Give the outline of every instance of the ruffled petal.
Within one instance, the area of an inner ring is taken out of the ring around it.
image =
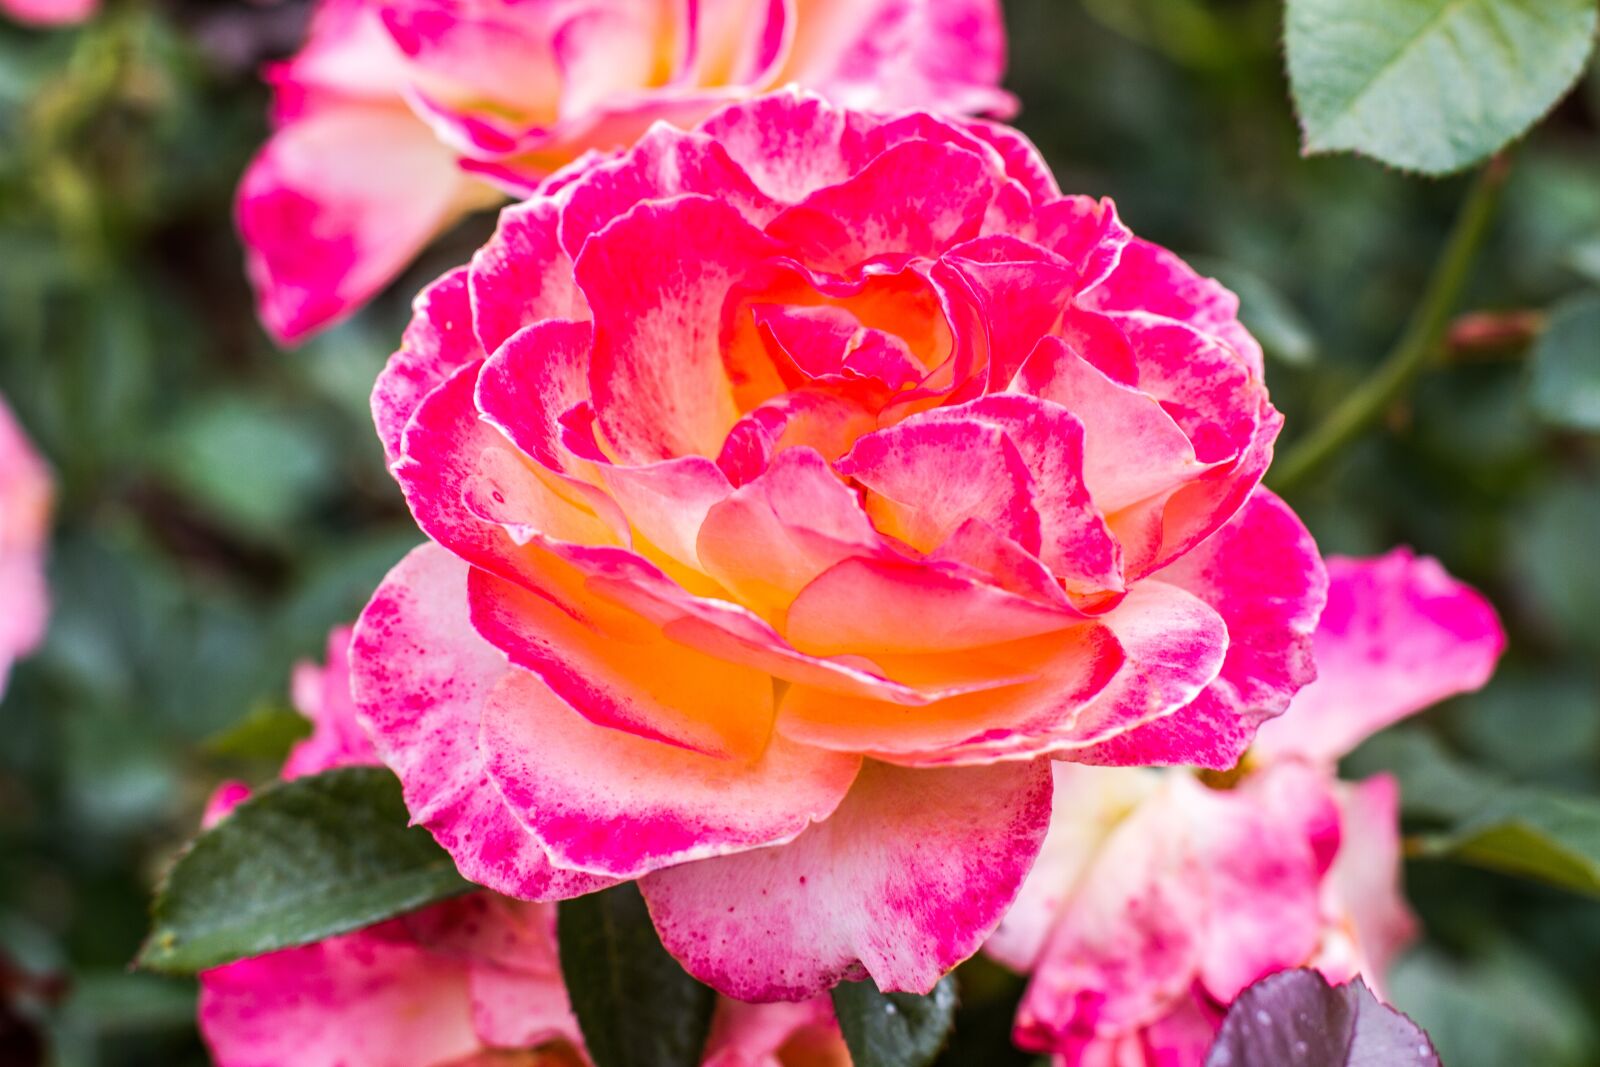
[[[480,750],[505,804],[561,865],[611,877],[631,878],[662,867],[791,841],[813,823],[827,818],[847,793],[860,765],[859,757],[806,748],[777,737],[754,760],[724,760],[593,724],[576,712],[534,674],[514,669],[499,680],[485,707]]]
[[[460,367],[484,358],[474,331],[474,317],[469,298],[467,270],[460,268],[447,273],[421,291],[414,301],[411,321],[406,329],[399,349],[392,355],[375,383],[371,403],[374,420],[389,463],[393,464],[401,455],[403,434],[410,419],[424,399]]]
[[[716,456],[729,429],[739,417],[718,345],[724,302],[730,287],[776,247],[729,205],[697,195],[640,204],[589,241],[578,258],[575,273],[595,315],[595,334],[590,376],[598,425],[622,463],[646,463],[687,455]]]
[[[1227,657],[1217,678],[1187,707],[1070,758],[1088,762],[1121,766],[1183,764],[1222,769],[1231,768],[1253,741],[1261,724],[1283,712],[1297,691],[1316,675],[1311,652],[1312,635],[1327,595],[1327,578],[1313,539],[1287,505],[1266,490],[1258,490],[1224,529],[1156,575],[1160,581],[1186,588],[1216,609],[1228,626]]]
[[[391,571],[362,614],[352,641],[352,688],[362,722],[383,761],[399,776],[413,821],[426,827],[452,856],[465,877],[508,895],[528,899],[561,899],[607,886],[607,880],[555,867],[535,839],[518,824],[491,783],[478,747],[479,724],[488,698],[508,669],[504,656],[477,636],[468,617],[467,566],[431,543],[414,550]]]
[[[588,320],[588,305],[573,276],[573,262],[560,241],[561,210],[555,201],[537,197],[501,210],[496,230],[487,243],[474,254],[470,268],[471,322],[485,353],[494,353],[506,339],[523,327],[548,319]]]
[[[676,867],[647,876],[640,883],[664,944],[694,976],[731,996],[748,1001],[804,1000],[844,980],[871,976],[882,990],[927,993],[943,974],[975,951],[1011,902],[1044,837],[1049,817],[1050,771],[1045,763],[942,770],[909,770],[868,763],[839,810],[789,844]]]

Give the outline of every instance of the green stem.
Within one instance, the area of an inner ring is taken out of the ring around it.
[[[1497,157],[1484,168],[1466,200],[1413,318],[1391,352],[1369,378],[1347,396],[1316,426],[1290,449],[1269,475],[1267,481],[1276,491],[1287,492],[1299,486],[1309,475],[1378,420],[1406,391],[1439,351],[1480,251],[1489,232],[1510,169],[1507,158]]]

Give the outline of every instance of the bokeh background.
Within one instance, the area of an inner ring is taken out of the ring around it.
[[[226,0],[117,3],[82,29],[42,32],[0,25],[0,386],[60,477],[51,575],[56,611],[45,648],[19,669],[0,709],[0,1067],[202,1064],[190,984],[127,971],[145,929],[148,892],[219,778],[267,779],[299,726],[286,701],[290,664],[320,652],[329,625],[352,619],[385,569],[416,541],[369,424],[365,397],[422,283],[465,258],[493,226],[489,214],[465,222],[365,313],[295,352],[276,351],[254,323],[231,222],[231,188],[265,131],[266,96],[256,70],[297,45],[307,5]],[[1404,325],[1466,188],[1465,180],[1421,181],[1355,158],[1302,159],[1282,69],[1279,0],[1005,0],[1013,40],[1011,87],[1027,104],[1019,123],[1042,146],[1069,190],[1111,195],[1137,232],[1180,250],[1242,292],[1247,319],[1269,350],[1268,378],[1292,439],[1370,370]],[[1430,712],[1425,727],[1478,774],[1600,799],[1600,440],[1541,424],[1528,398],[1527,335],[1551,307],[1600,294],[1600,71],[1595,70],[1517,152],[1502,212],[1473,282],[1467,310],[1495,313],[1496,339],[1461,337],[1384,422],[1291,496],[1328,552],[1370,553],[1408,542],[1484,589],[1502,610],[1513,640],[1500,674],[1484,692]],[[1429,1028],[1449,1067],[1600,1065],[1600,901],[1437,860],[1415,860],[1406,875],[1428,936],[1392,978],[1392,998]],[[964,1022],[942,1064],[1027,1064],[1002,1048],[1019,983],[981,964],[968,969]],[[1437,785],[1414,791],[1413,818],[1450,803]],[[1384,764],[1382,748],[1357,755],[1363,771]]]

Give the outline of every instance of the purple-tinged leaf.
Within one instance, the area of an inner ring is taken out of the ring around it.
[[[1425,1033],[1405,1015],[1380,1003],[1360,979],[1334,988],[1315,970],[1301,969],[1271,975],[1248,988],[1232,1005],[1205,1063],[1210,1067],[1440,1067],[1438,1056]]]

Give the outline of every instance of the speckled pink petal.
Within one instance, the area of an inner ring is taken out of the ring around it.
[[[801,260],[817,270],[845,272],[874,257],[894,255],[931,256],[956,242],[977,237],[985,214],[999,181],[985,158],[953,146],[914,141],[890,148],[843,183],[821,189],[779,215],[767,227],[768,235],[793,247]]]
[[[467,613],[467,566],[435,545],[423,545],[401,561],[380,586],[356,626],[351,649],[352,688],[362,722],[384,762],[399,776],[414,821],[426,827],[453,857],[464,876],[505,894],[526,899],[560,899],[606,886],[607,880],[556,868],[535,840],[517,823],[489,779],[478,748],[479,723],[492,690],[509,668],[503,655],[476,635]]]
[[[1093,862],[1092,869],[1070,900],[1040,958],[1018,1011],[1014,1038],[1023,1048],[1047,1050],[1072,1037],[1114,1037],[1160,1016],[1189,989],[1200,960],[1204,899],[1195,889],[1204,884],[1204,872],[1186,842],[1188,809],[1203,798],[1203,786],[1174,776],[1115,829]]]
[[[729,287],[776,247],[725,203],[700,196],[686,196],[671,201],[642,203],[588,242],[577,259],[576,276],[595,314],[595,335],[590,377],[598,423],[622,463],[645,463],[688,455],[715,456],[738,415],[718,345],[723,306]]]
[[[537,197],[501,210],[496,230],[487,243],[473,255],[469,282],[473,313],[470,320],[485,353],[491,353],[520,328],[548,319],[587,320],[589,316],[586,302],[573,277],[573,261],[559,241],[561,211],[555,201]]]
[[[399,109],[354,105],[326,110],[295,121],[274,134],[246,172],[238,191],[236,214],[262,321],[280,342],[294,342],[352,312],[390,282],[471,197],[470,181],[456,168],[453,155],[410,115]]]
[[[648,131],[629,152],[585,170],[562,193],[560,236],[563,245],[575,259],[591,237],[641,203],[694,194],[713,198],[754,226],[764,225],[780,208],[760,191],[723,145],[708,137],[661,124]]]
[[[1085,297],[1086,305],[1108,311],[1145,311],[1183,321],[1231,346],[1258,378],[1264,373],[1261,347],[1238,321],[1238,297],[1216,281],[1201,276],[1171,252],[1141,238],[1129,241],[1119,257],[1117,269]]]
[[[816,190],[843,181],[851,172],[843,145],[847,135],[845,114],[813,93],[792,88],[769,95],[731,105],[710,115],[697,129],[724,146],[733,160],[765,194],[782,203],[795,204]]]
[[[1137,389],[1114,380],[1058,338],[1042,340],[1012,382],[1011,391],[1041,398],[1070,412],[1085,426],[1082,477],[1093,502],[1107,516],[1185,482],[1205,470],[1183,430],[1155,399]]]
[[[980,518],[1033,553],[1039,551],[1041,519],[1034,501],[1034,481],[1017,443],[998,425],[954,415],[913,419],[860,438],[851,451],[834,465],[837,471],[868,489],[863,505],[879,530],[923,552],[932,552],[968,518]]]
[[[1312,956],[1323,933],[1319,900],[1321,879],[1340,839],[1339,816],[1330,778],[1308,767],[1284,764],[1252,777],[1238,791],[1205,793],[1189,813],[1191,841],[1202,864],[1207,910],[1198,978],[1211,997],[1228,1004],[1244,989],[1266,975],[1302,964]]]
[[[973,953],[999,920],[1040,848],[1049,819],[1050,771],[1044,762],[949,770],[909,770],[868,763],[839,810],[789,844],[676,867],[647,876],[640,883],[665,946],[697,977],[738,1000],[805,1000],[842,980],[871,976],[883,990],[926,993],[946,971]]]
[[[1033,970],[1060,914],[1106,840],[1124,816],[1158,788],[1162,776],[1146,770],[1093,768],[1055,761],[1051,825],[1041,852],[1019,891],[1016,900],[984,947],[984,954],[1019,973],[1026,974]]]
[[[1275,756],[1297,755],[1317,760],[1335,761],[1378,730],[1444,699],[1482,686],[1489,678],[1505,645],[1505,635],[1493,608],[1479,593],[1448,575],[1437,561],[1400,549],[1373,559],[1332,558],[1328,562],[1329,587],[1327,604],[1314,638],[1318,680],[1305,688],[1280,722],[1263,731],[1260,741],[1262,754]]]
[[[1196,549],[1156,575],[1160,581],[1183,587],[1213,606],[1228,625],[1227,657],[1216,680],[1185,708],[1071,757],[1086,762],[1114,765],[1186,764],[1223,769],[1232,767],[1248,747],[1263,722],[1283,712],[1296,692],[1316,675],[1311,656],[1311,636],[1326,596],[1326,576],[1313,540],[1293,512],[1270,492],[1259,490],[1229,524]]]
[[[834,811],[858,772],[859,757],[805,748],[777,738],[754,760],[723,760],[591,723],[572,709],[534,674],[514,669],[497,684],[484,712],[481,751],[505,803],[562,865],[612,877],[634,877],[661,867],[788,841]]]
[[[371,403],[374,420],[390,464],[399,459],[405,426],[425,398],[461,366],[484,358],[473,329],[474,321],[469,299],[467,270],[457,267],[422,290],[413,303],[413,314],[398,350],[391,357],[375,383]]]
[[[218,1067],[412,1067],[439,1063],[470,1054],[480,1048],[471,1020],[466,965],[442,960],[415,946],[362,931],[220,967],[202,974],[199,1025]]]

